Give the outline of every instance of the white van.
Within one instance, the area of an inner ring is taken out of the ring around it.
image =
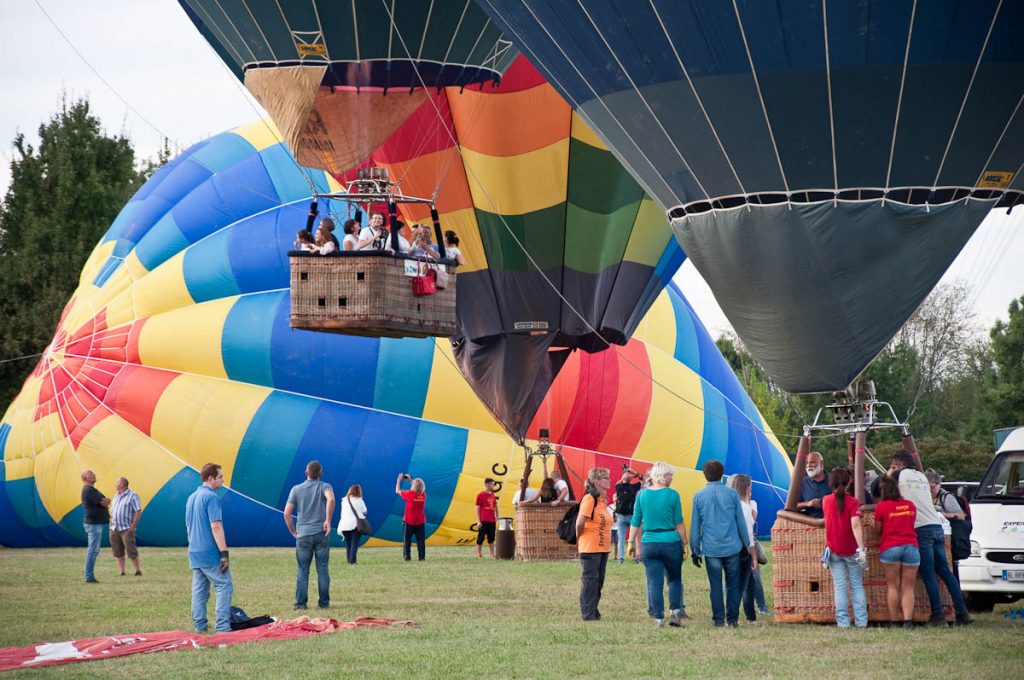
[[[999,448],[971,502],[972,519],[971,556],[959,563],[960,583],[972,609],[976,611],[990,611],[996,603],[1010,603],[1024,597],[1024,426],[1010,433]]]

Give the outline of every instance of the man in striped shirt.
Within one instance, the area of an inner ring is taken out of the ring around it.
[[[135,576],[141,576],[139,557],[135,536],[137,524],[141,515],[141,502],[139,496],[129,488],[129,481],[124,477],[120,477],[115,484],[117,492],[111,503],[110,542],[114,556],[117,560],[121,576],[125,576],[125,554],[131,560],[135,568]]]

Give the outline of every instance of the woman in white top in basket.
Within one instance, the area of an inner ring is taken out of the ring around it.
[[[451,230],[447,230],[444,235],[445,241],[446,258],[455,260],[458,265],[464,265],[465,261],[460,249],[459,248],[459,239],[455,232]]]
[[[341,503],[341,516],[338,531],[344,538],[346,546],[347,562],[354,565],[361,536],[357,530],[357,519],[365,519],[367,515],[367,508],[362,497],[362,490],[360,484],[354,484],[349,487],[348,492]]]

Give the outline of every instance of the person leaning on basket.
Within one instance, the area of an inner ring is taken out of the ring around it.
[[[919,575],[925,586],[931,606],[930,626],[947,627],[938,581],[941,577],[952,599],[956,615],[956,625],[970,625],[974,618],[969,614],[959,583],[948,565],[945,547],[945,540],[940,518],[933,505],[929,482],[923,473],[916,469],[914,458],[908,451],[900,449],[892,455],[888,475],[897,479],[901,496],[914,503],[917,512],[915,524],[921,561]]]
[[[581,616],[584,621],[600,620],[601,616],[599,606],[611,544],[610,539],[611,518],[607,495],[611,485],[609,469],[601,468],[592,468],[588,476],[586,492],[579,505],[576,526],[577,543],[581,564],[581,583],[580,598]]]
[[[849,604],[847,594],[848,584],[854,612],[854,625],[859,628],[866,628],[868,621],[868,614],[866,596],[863,584],[863,571],[867,564],[867,557],[863,537],[859,500],[846,492],[852,485],[852,474],[848,468],[840,467],[832,470],[829,476],[829,484],[833,492],[822,499],[822,509],[824,517],[826,544],[829,554],[828,567],[832,576],[836,623],[840,628],[850,627]]]
[[[916,507],[912,502],[901,497],[898,483],[890,477],[884,475],[879,481],[880,500],[875,507],[873,522],[880,532],[879,558],[887,584],[887,603],[891,626],[901,626],[908,629],[914,628],[913,617],[915,602],[914,588],[920,562],[917,534],[914,526],[916,518]]]

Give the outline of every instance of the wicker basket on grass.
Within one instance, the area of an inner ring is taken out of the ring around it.
[[[516,511],[516,543],[515,550],[516,558],[522,560],[562,560],[578,558],[577,546],[566,543],[560,539],[557,533],[558,524],[573,503],[562,502],[555,506],[546,503],[528,504],[518,504]]]
[[[381,337],[450,337],[456,332],[456,276],[454,262],[447,259],[439,262],[448,274],[448,286],[429,296],[414,296],[411,273],[424,268],[423,261],[376,251],[359,251],[323,256],[307,253],[290,252],[291,290],[291,327],[301,329]]]
[[[825,543],[824,528],[814,527],[779,517],[772,529],[772,545],[774,592],[774,611],[776,620],[785,623],[835,623],[834,591],[830,572],[819,562]],[[878,559],[879,528],[864,522],[864,540],[868,550],[868,566],[864,574],[864,584],[870,622],[890,621],[886,598],[887,588],[881,564]],[[922,582],[919,578],[915,586],[914,621],[928,621],[931,613],[929,600]],[[940,585],[946,619],[951,621],[955,614],[948,591]],[[869,510],[864,510],[865,517],[874,514]],[[947,557],[950,555],[947,536]]]

